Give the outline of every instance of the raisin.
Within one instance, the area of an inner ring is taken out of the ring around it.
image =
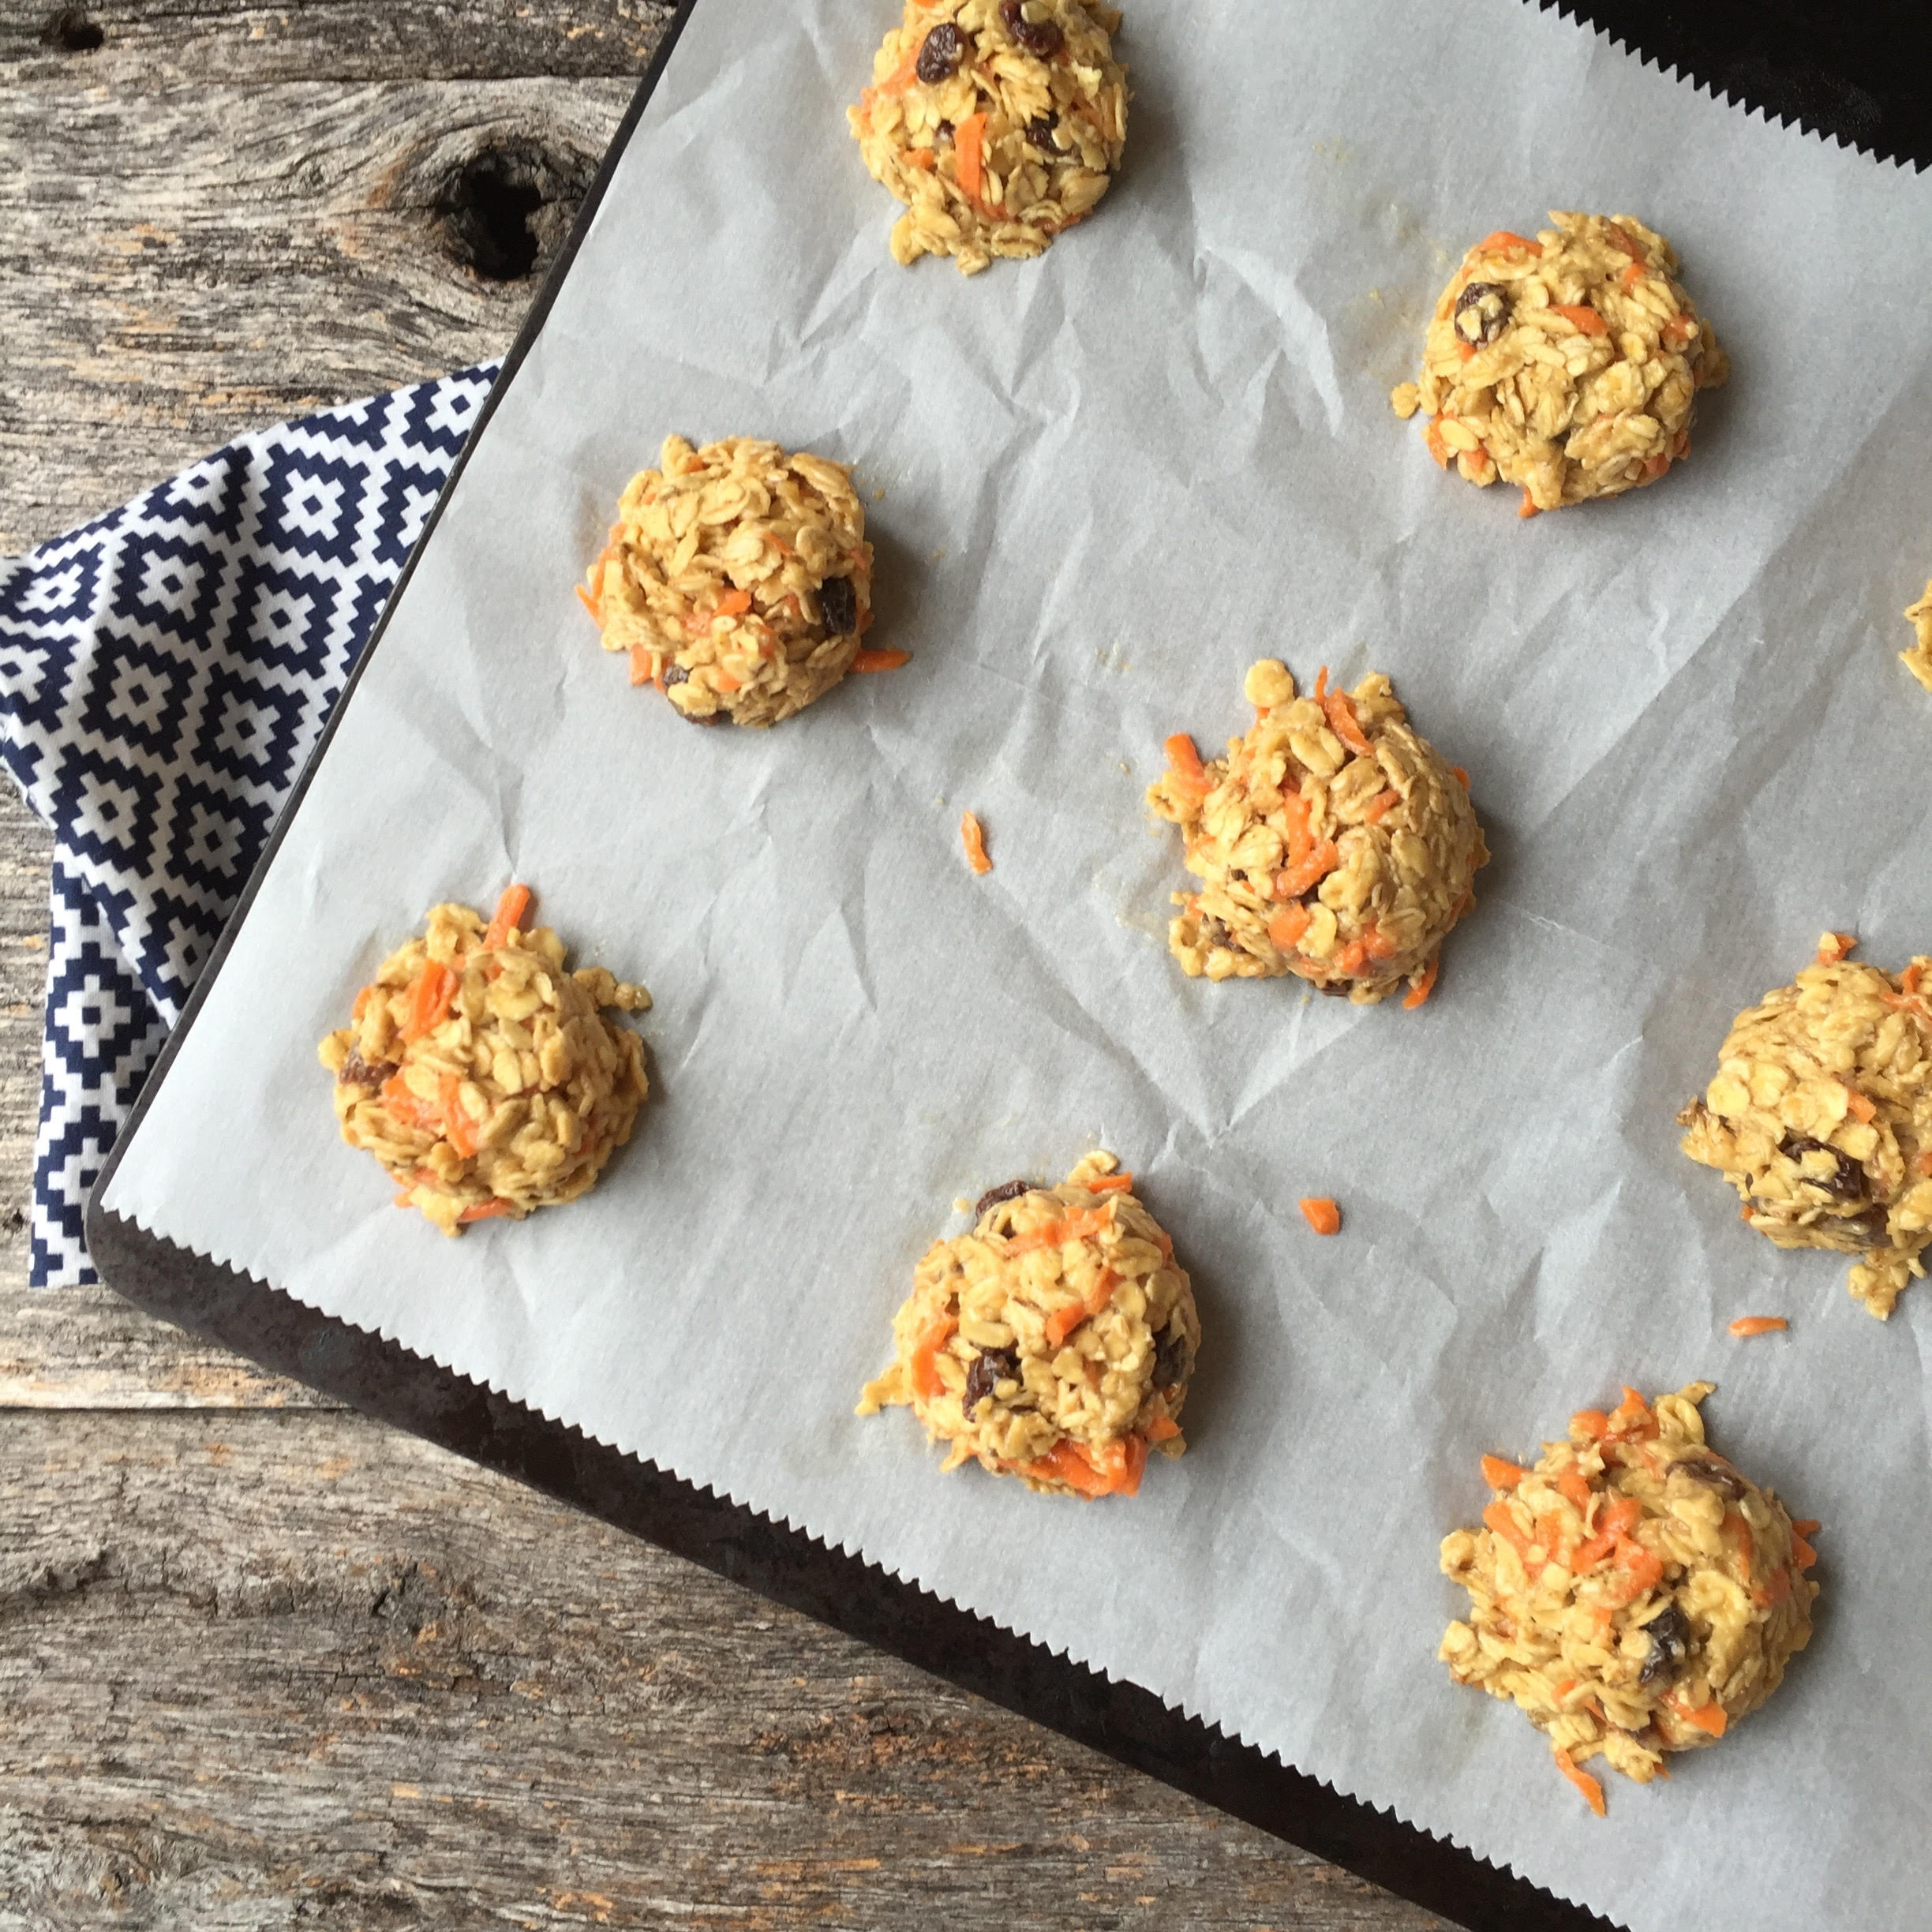
[[[688,681],[690,676],[689,668],[674,664],[666,668],[664,672],[664,683],[667,687],[683,683]]]
[[[1486,346],[1496,340],[1511,317],[1511,301],[1507,290],[1499,285],[1473,282],[1463,289],[1455,305],[1452,326],[1458,339],[1474,347]]]
[[[1020,0],[1002,0],[1001,18],[1020,47],[1042,58],[1049,58],[1060,51],[1065,40],[1062,30],[1055,21],[1034,21],[1028,19],[1023,12]]]
[[[373,1065],[364,1059],[358,1049],[351,1047],[336,1076],[338,1082],[366,1088],[378,1088],[387,1077],[396,1070],[393,1063],[380,1063]]]
[[[1032,1190],[1033,1184],[1026,1179],[1014,1179],[990,1189],[980,1196],[975,1206],[975,1216],[983,1216],[992,1208],[1016,1198]]]
[[[1859,1214],[1840,1219],[1834,1224],[1842,1229],[1855,1230],[1870,1249],[1884,1249],[1890,1245],[1888,1210],[1884,1206],[1874,1205]]]
[[[1184,1380],[1188,1372],[1188,1343],[1184,1331],[1177,1324],[1158,1339],[1153,1365],[1153,1380],[1155,1387],[1165,1389],[1175,1386]]]
[[[1722,1458],[1713,1454],[1697,1454],[1680,1458],[1670,1466],[1733,1503],[1742,1499],[1747,1491],[1743,1479]]]
[[[1047,113],[1036,118],[1028,124],[1026,131],[1028,140],[1044,154],[1050,155],[1058,152],[1054,138],[1058,120],[1057,112],[1050,110]]]
[[[1227,925],[1218,918],[1208,915],[1203,919],[1203,938],[1209,949],[1232,949],[1232,935]]]
[[[1824,1153],[1831,1155],[1836,1165],[1833,1174],[1821,1179],[1806,1174],[1803,1178],[1807,1184],[1818,1187],[1835,1200],[1848,1201],[1863,1200],[1868,1193],[1863,1168],[1844,1153],[1816,1140],[1787,1133],[1780,1141],[1778,1151],[1795,1161],[1805,1153]]]
[[[825,579],[819,586],[818,596],[822,619],[827,636],[844,636],[856,628],[857,609],[856,593],[849,578],[835,576]]]
[[[1687,1657],[1692,1634],[1689,1622],[1680,1608],[1673,1601],[1645,1627],[1651,1646],[1640,1672],[1638,1683],[1647,1687],[1665,1677],[1674,1676]]]
[[[936,24],[927,35],[921,47],[915,67],[918,80],[931,85],[949,79],[958,70],[965,51],[964,39],[957,24],[949,21]]]
[[[995,1395],[998,1382],[1020,1380],[1020,1365],[1017,1354],[1009,1349],[983,1350],[977,1355],[968,1370],[962,1403],[964,1413],[970,1420],[980,1399]]]

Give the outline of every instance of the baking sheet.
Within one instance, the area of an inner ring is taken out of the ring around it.
[[[1094,221],[1032,266],[898,271],[884,253],[892,209],[842,128],[886,9],[701,6],[675,53],[546,326],[473,455],[204,1008],[112,1181],[109,1209],[1071,1653],[1635,1927],[1901,1919],[1925,1883],[1919,1818],[1932,1711],[1919,1629],[1932,1556],[1889,1526],[1929,1505],[1921,1291],[1883,1328],[1844,1297],[1839,1260],[1780,1256],[1740,1233],[1729,1192],[1676,1153],[1672,1110],[1702,1084],[1728,1017],[1843,927],[1889,964],[1926,945],[1925,700],[1894,659],[1926,539],[1912,447],[1932,382],[1932,319],[1919,296],[1932,204],[1918,178],[1722,108],[1515,0],[1139,8],[1121,41],[1136,92],[1124,174]],[[1774,1703],[1664,1787],[1612,1784],[1609,1821],[1590,1819],[1519,1716],[1450,1683],[1432,1653],[1456,1601],[1434,1568],[1441,1533],[1480,1510],[1479,1452],[1520,1453],[1624,1379],[1657,1389],[1702,1375],[1720,1444],[1826,1526],[1820,1634]],[[1140,803],[1170,730],[1211,743],[1246,724],[1241,672],[1261,654],[1392,675],[1422,730],[1470,772],[1496,858],[1426,1010],[1352,1009],[1293,987],[1185,983],[1161,938],[1179,852]],[[1156,1468],[1135,1504],[1077,1508],[968,1473],[942,1480],[909,1418],[848,1413],[944,1204],[1020,1171],[1057,1176],[1096,1142],[1133,1164],[1196,1278],[1208,1331],[1183,1463]],[[515,874],[580,953],[650,983],[653,1101],[606,1182],[572,1212],[443,1242],[335,1139],[313,1045],[376,960],[441,897],[486,903]],[[1553,205],[1631,211],[1670,234],[1736,368],[1705,406],[1693,462],[1656,491],[1522,526],[1506,498],[1443,480],[1385,404],[1460,248]],[[624,680],[567,596],[624,481],[668,431],[764,433],[857,462],[881,558],[878,642],[916,653],[769,735],[693,731]],[[996,871],[967,874],[955,830],[964,805],[986,819]],[[1790,1313],[1792,1338],[1737,1345],[1723,1325],[1739,1312]],[[1345,1237],[1309,1236],[1294,1200],[1339,1196]]]

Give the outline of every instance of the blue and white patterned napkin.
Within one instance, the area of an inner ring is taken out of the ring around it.
[[[54,832],[41,1096],[32,1209],[30,1280],[38,1287],[95,1280],[83,1239],[85,1198],[394,586],[489,390],[496,368],[485,365],[243,437],[111,514],[21,559],[0,560],[0,753],[31,807]]]

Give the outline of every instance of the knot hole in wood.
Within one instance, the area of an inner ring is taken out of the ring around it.
[[[585,157],[571,153],[556,154],[532,142],[500,139],[464,160],[447,176],[435,203],[447,246],[457,260],[485,280],[511,283],[530,275],[561,243],[589,183],[593,165]]]
[[[71,53],[92,52],[101,49],[106,38],[103,28],[87,17],[83,9],[64,7],[50,17],[40,36],[44,44]]]

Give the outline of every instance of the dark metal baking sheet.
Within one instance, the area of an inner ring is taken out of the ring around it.
[[[137,1305],[390,1423],[513,1477],[1073,1738],[1464,1925],[1503,1932],[1578,1932],[1608,1923],[1461,1849],[1435,1840],[1168,1707],[1135,1684],[1113,1682],[835,1549],[593,1441],[417,1355],[152,1236],[99,1205],[118,1161],[116,1152],[97,1184],[86,1221],[90,1252],[103,1281]],[[1874,153],[1923,166],[1932,159],[1932,110],[1915,88],[1931,30],[1923,0],[1870,0],[1824,7],[1810,0],[1597,0],[1559,9],[1732,98]],[[581,209],[576,224],[504,365],[498,393],[539,335],[592,217],[696,0],[683,0]],[[137,1124],[197,1017],[280,841],[279,829],[265,850],[129,1124]],[[298,803],[331,743],[331,724],[290,797]],[[492,395],[450,479],[444,498],[491,421]],[[440,500],[397,588],[405,586],[439,522]],[[382,642],[386,620],[363,655],[365,666]]]

